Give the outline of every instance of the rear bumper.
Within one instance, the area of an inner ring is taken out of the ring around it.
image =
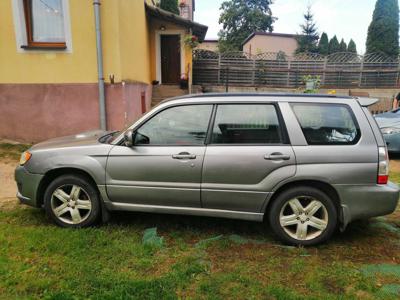
[[[37,198],[37,193],[39,185],[44,175],[39,174],[35,174],[29,173],[23,166],[18,166],[15,171],[15,180],[17,184],[18,191],[17,193],[17,197],[22,204],[31,205],[29,206],[39,207],[40,204]]]
[[[338,193],[341,200],[342,212],[342,224],[345,226],[352,221],[390,214],[396,209],[399,199],[399,187],[395,184],[391,182],[385,185],[334,185]]]

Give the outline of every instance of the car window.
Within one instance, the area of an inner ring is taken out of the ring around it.
[[[204,144],[207,132],[208,125],[212,110],[212,105],[189,105],[185,106],[180,106],[169,108],[159,113],[148,121],[137,130],[135,138],[135,145],[197,145]]]
[[[218,105],[214,124],[211,143],[216,144],[277,144],[282,143],[281,131],[276,110],[274,106],[269,104],[225,104],[223,105]]]
[[[291,104],[296,115],[308,144],[312,145],[347,144],[353,144],[357,143],[360,137],[360,131],[358,126],[352,113],[347,105],[337,104],[325,104],[303,103]]]

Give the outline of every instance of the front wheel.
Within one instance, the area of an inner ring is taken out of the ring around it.
[[[270,208],[268,216],[270,225],[275,234],[284,242],[288,244],[308,246],[325,242],[331,237],[337,226],[337,211],[331,199],[323,191],[310,187],[296,187],[283,192],[275,199]]]
[[[44,196],[46,212],[53,221],[58,225],[62,227],[87,227],[93,225],[100,218],[100,205],[98,192],[87,179],[81,176],[73,175],[63,175],[51,182],[47,188]]]

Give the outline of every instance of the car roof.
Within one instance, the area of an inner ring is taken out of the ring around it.
[[[192,94],[166,99],[159,104],[168,104],[166,103],[174,104],[197,103],[202,102],[206,103],[225,102],[251,102],[264,101],[285,102],[289,101],[294,102],[304,102],[302,101],[320,103],[340,103],[347,102],[350,100],[357,101],[362,106],[369,106],[379,101],[378,99],[361,97],[355,97],[338,95],[322,94],[311,94],[289,93],[205,93],[203,94]]]

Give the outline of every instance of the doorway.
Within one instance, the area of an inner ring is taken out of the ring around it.
[[[181,66],[181,39],[180,35],[170,34],[160,36],[161,58],[161,75],[163,84],[178,84],[180,80]]]

